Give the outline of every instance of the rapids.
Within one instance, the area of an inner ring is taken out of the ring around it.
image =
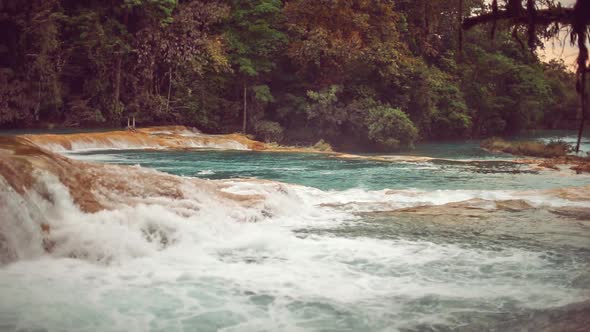
[[[205,135],[195,129],[182,126],[170,126],[166,127],[156,127],[139,129],[132,131],[118,131],[83,133],[77,133],[62,135],[49,134],[25,135],[20,136],[42,147],[55,152],[80,151],[94,151],[118,149],[122,150],[133,149],[182,149],[209,148],[238,150],[259,149],[264,148],[263,144],[249,139],[240,135]]]
[[[266,150],[265,145],[236,136],[214,137],[179,128],[156,129],[133,133],[19,136],[0,139],[0,330],[21,331],[484,331],[488,330],[583,331],[590,322],[590,176],[540,170],[512,161],[509,156],[488,155],[470,146],[431,158],[399,158],[367,156],[351,158],[328,154],[256,152],[235,150]],[[192,145],[198,148],[230,149],[234,151],[185,150]]]

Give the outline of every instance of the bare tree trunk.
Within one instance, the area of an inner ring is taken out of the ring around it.
[[[118,107],[120,98],[120,88],[121,80],[122,60],[122,56],[120,53],[117,58],[116,65],[115,74],[114,99],[114,103],[116,107]]]
[[[161,87],[162,81],[156,72],[155,77],[155,94],[159,96],[161,96]],[[164,76],[165,78],[165,73]]]
[[[581,89],[580,93],[581,99],[581,117],[576,148],[576,153],[579,153],[582,138],[585,125],[586,111],[587,104],[586,95],[586,76],[587,70],[583,69],[581,76],[581,85],[580,83]]]
[[[244,82],[243,93],[243,126],[242,131],[245,135],[246,134],[247,126],[247,86],[246,82]]]
[[[424,34],[422,43],[426,44],[428,43],[428,39],[430,34],[430,27],[429,12],[430,6],[429,8],[429,3],[428,1],[424,1],[424,5],[423,7],[424,13],[423,32]]]
[[[172,67],[170,67],[169,72],[169,82],[167,99],[166,112],[169,112],[171,96],[172,80],[172,76],[173,72],[172,71]]]
[[[200,112],[204,112],[205,104],[205,90],[204,85],[201,78],[201,82],[199,86],[200,94]]]
[[[459,0],[458,15],[457,13],[458,23],[459,34],[458,39],[458,58],[459,62],[462,61],[463,55],[463,26],[462,28],[463,22],[463,13],[464,5],[463,0]]]
[[[121,80],[122,60],[122,55],[120,50],[117,56],[115,67],[114,87],[114,91],[113,98],[114,106],[118,108],[120,96],[120,84]]]
[[[38,83],[38,102],[35,108],[34,115],[35,121],[39,121],[39,115],[41,107],[41,102],[42,104],[41,97],[41,89],[43,77],[41,76]]]
[[[122,77],[122,67],[123,55],[121,50],[120,50],[117,56],[116,62],[115,75],[114,90],[114,94],[113,99],[115,107],[117,107],[117,111],[118,111],[120,99],[121,75]],[[126,27],[127,26],[128,20],[128,14],[126,13],[124,14],[123,23]]]

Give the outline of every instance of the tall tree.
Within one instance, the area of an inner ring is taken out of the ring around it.
[[[275,59],[286,41],[286,37],[279,28],[279,21],[282,4],[282,0],[230,0],[231,10],[231,18],[226,32],[226,36],[229,44],[230,60],[235,71],[239,74],[242,85],[243,111],[243,120],[242,131],[246,134],[248,116],[247,107],[249,87],[258,83],[262,75],[271,71],[275,66]]]
[[[287,27],[291,37],[288,53],[290,57],[300,68],[300,72],[307,72],[307,78],[313,80],[317,88],[325,88],[335,84],[340,84],[354,74],[350,70],[361,63],[373,62],[385,66],[395,63],[405,50],[405,45],[399,41],[398,25],[399,21],[399,14],[395,12],[394,2],[390,0],[366,1],[361,0],[345,1],[327,1],[295,0],[286,3],[284,13]]]

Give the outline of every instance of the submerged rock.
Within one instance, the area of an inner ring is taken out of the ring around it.
[[[513,212],[514,211],[519,211],[531,209],[535,208],[535,207],[525,200],[503,200],[501,201],[496,201],[496,209],[501,210]]]
[[[574,219],[590,221],[590,208],[584,207],[567,207],[565,208],[561,208],[553,209],[549,210],[554,214]]]
[[[480,199],[471,199],[465,201],[455,202],[439,205],[422,205],[413,207],[397,209],[389,212],[379,212],[379,214],[393,214],[408,213],[422,215],[450,215],[482,218],[487,216],[492,211],[501,211],[514,212],[532,209],[536,208],[524,200],[498,200],[496,201]]]

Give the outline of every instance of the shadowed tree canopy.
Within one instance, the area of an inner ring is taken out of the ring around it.
[[[580,48],[580,68],[587,68],[587,0],[577,2],[576,7],[564,8],[551,1],[429,0],[11,0],[0,0],[0,128],[97,127],[124,126],[128,117],[134,116],[140,126],[171,124],[191,125],[210,133],[246,131],[260,139],[279,143],[309,145],[324,139],[339,150],[393,150],[410,147],[418,140],[452,139],[513,135],[536,129],[574,129],[577,125],[578,97],[575,92],[576,76],[561,62],[543,63],[537,54],[520,45],[529,36],[531,47],[567,26]],[[488,42],[490,27],[495,34],[495,42]],[[578,83],[583,91],[581,76],[586,70],[578,71]]]

